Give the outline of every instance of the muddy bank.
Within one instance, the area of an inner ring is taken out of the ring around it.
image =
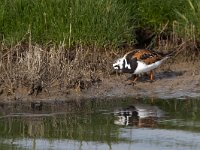
[[[82,99],[92,99],[96,98],[100,99],[118,97],[131,97],[142,98],[146,97],[151,98],[160,98],[164,99],[173,98],[195,98],[200,97],[200,70],[197,68],[200,68],[200,63],[193,63],[183,62],[181,63],[168,63],[164,64],[159,68],[155,72],[155,82],[150,82],[148,76],[143,76],[139,79],[135,85],[128,85],[126,80],[131,75],[129,74],[113,75],[102,77],[98,83],[96,83],[89,88],[82,90],[78,89],[60,90],[55,88],[51,88],[45,89],[37,95],[29,95],[25,89],[20,89],[16,90],[15,94],[10,96],[0,95],[1,102],[16,102],[21,101],[19,102],[36,101],[67,101],[74,100],[78,101]]]
[[[134,86],[126,84],[126,80],[129,75],[127,74],[122,75],[118,76],[114,76],[110,78],[106,79],[103,80],[102,84],[98,87],[94,87],[88,91],[85,92],[91,95],[88,93],[93,93],[91,97],[93,96],[100,97],[104,97],[102,96],[109,97],[107,96],[114,97],[112,96],[123,97],[128,96],[140,98],[146,97],[155,98],[162,98],[166,99],[171,98],[195,98],[200,97],[200,72],[198,68],[200,68],[200,63],[191,63],[185,62],[183,63],[164,64],[161,68],[160,68],[156,70],[155,75],[155,80],[154,82],[150,82],[148,77],[141,77],[140,79]]]

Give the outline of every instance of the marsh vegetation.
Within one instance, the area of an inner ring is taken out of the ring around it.
[[[173,50],[177,51],[179,61],[194,61],[198,60],[199,51],[200,15],[199,9],[200,3],[198,0],[177,1],[170,0],[166,1],[158,0],[151,0],[147,1],[143,0],[130,1],[126,0],[103,0],[99,1],[91,0],[61,0],[57,1],[51,0],[2,0],[0,3],[0,53],[1,60],[0,65],[0,94],[3,96],[12,96],[17,99],[26,95],[37,95],[44,90],[48,94],[54,94],[60,92],[67,95],[73,89],[78,92],[100,82],[103,77],[108,77],[113,59],[131,48],[148,48],[163,52]]]

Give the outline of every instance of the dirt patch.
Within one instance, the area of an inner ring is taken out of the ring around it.
[[[131,97],[142,98],[146,97],[151,98],[160,98],[164,99],[173,98],[185,98],[190,97],[195,98],[200,97],[200,70],[197,68],[200,68],[200,63],[193,63],[183,62],[181,63],[168,63],[164,64],[159,68],[155,72],[155,82],[150,82],[148,76],[143,76],[137,81],[135,85],[128,85],[126,81],[130,74],[112,75],[101,78],[101,82],[96,83],[89,88],[83,90],[77,89],[70,90],[65,89],[61,90],[54,87],[53,88],[45,89],[37,95],[28,95],[27,89],[17,89],[14,95],[8,96],[10,95],[0,95],[1,102],[7,102],[30,101],[62,101],[75,100],[79,101],[81,99],[93,99],[97,98],[99,99],[103,98],[124,97]]]
[[[116,76],[112,76],[108,78],[103,79],[101,84],[86,91],[84,95],[90,95],[91,99],[93,97],[124,97],[128,96],[135,97],[140,97],[163,98],[177,98],[196,97],[200,97],[200,72],[198,68],[200,68],[200,64],[198,63],[188,63],[184,62],[186,63],[170,64],[165,64],[160,68],[156,70],[155,75],[155,81],[151,83],[147,77],[141,77],[139,81],[133,86],[134,85],[128,85],[127,86],[126,81],[129,76],[129,74],[125,74]]]

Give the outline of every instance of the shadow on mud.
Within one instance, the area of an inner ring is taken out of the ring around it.
[[[176,71],[168,70],[170,71],[165,71],[157,73],[155,73],[155,78],[154,76],[155,80],[154,78],[155,81],[161,79],[172,79],[177,77],[180,76],[185,75],[183,74],[187,72],[185,71]],[[145,74],[139,78],[138,81],[141,82],[145,82],[150,81],[150,78],[148,74]]]
[[[164,71],[159,73],[156,77],[160,79],[174,78],[178,76],[180,76],[185,75],[183,74],[187,72],[185,71],[173,71],[169,70],[171,71]]]

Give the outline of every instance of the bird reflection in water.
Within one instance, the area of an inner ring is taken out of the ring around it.
[[[131,126],[142,127],[153,127],[151,128],[157,127],[158,119],[164,117],[164,111],[163,111],[156,106],[146,105],[133,105],[135,106],[131,106],[124,108],[117,109],[114,111],[115,121],[114,119],[114,124],[119,125]]]

